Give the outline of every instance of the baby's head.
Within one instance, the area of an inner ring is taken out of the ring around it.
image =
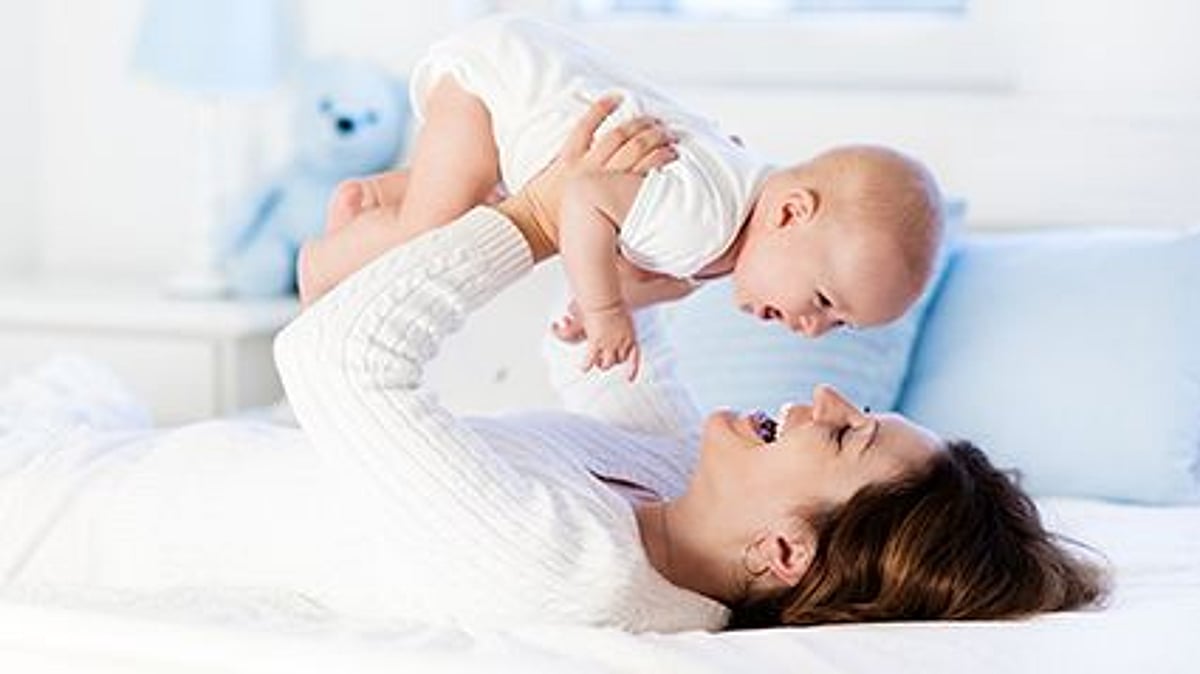
[[[765,320],[778,320],[797,331],[813,338],[841,325],[864,327],[884,324],[898,317],[917,299],[930,276],[943,226],[941,199],[935,180],[920,163],[892,149],[864,145],[836,147],[806,162],[774,171],[766,180],[747,223],[733,273],[737,306]]]

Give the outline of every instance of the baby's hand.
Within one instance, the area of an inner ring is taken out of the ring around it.
[[[601,370],[607,370],[620,363],[630,361],[630,373],[628,378],[631,382],[636,378],[639,367],[639,354],[632,317],[629,311],[621,304],[603,310],[583,312],[583,326],[588,340],[587,353],[581,369],[586,372],[595,367]]]
[[[565,342],[574,344],[586,338],[586,332],[584,326],[582,313],[576,301],[572,300],[568,305],[566,313],[551,324],[551,328],[556,337]]]

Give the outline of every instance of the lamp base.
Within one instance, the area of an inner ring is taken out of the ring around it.
[[[231,287],[227,278],[216,269],[205,269],[201,268],[187,270],[178,273],[168,279],[166,287],[166,294],[174,298],[192,300],[211,300],[227,298],[231,293]]]

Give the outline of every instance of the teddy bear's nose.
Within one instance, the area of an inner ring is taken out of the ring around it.
[[[339,117],[336,122],[336,126],[339,133],[346,134],[352,133],[355,127],[355,123],[352,119],[345,117]]]

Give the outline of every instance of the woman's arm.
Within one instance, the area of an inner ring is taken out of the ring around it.
[[[436,532],[436,540],[470,549],[499,549],[516,566],[523,565],[530,578],[563,578],[579,553],[561,535],[563,513],[585,514],[560,501],[568,497],[495,455],[483,439],[441,406],[423,383],[423,370],[445,336],[459,327],[468,314],[528,270],[536,257],[551,252],[541,246],[551,226],[543,214],[557,211],[563,180],[576,170],[597,170],[624,156],[606,138],[590,144],[591,132],[610,110],[599,107],[590,112],[557,161],[522,192],[494,209],[478,207],[449,225],[393,249],[353,275],[302,314],[277,337],[275,348],[277,363],[296,416],[317,450],[355,484],[378,495],[382,504],[409,526]]]
[[[423,385],[423,370],[445,336],[456,329],[469,313],[531,268],[532,258],[524,238],[501,213],[483,207],[474,209],[447,226],[393,249],[351,276],[298,317],[275,338],[275,357],[282,381],[297,418],[316,449],[356,484],[375,492],[407,522],[428,518],[427,527],[472,528],[475,535],[494,540],[499,531],[488,533],[487,513],[517,510],[531,497],[532,485],[489,450],[485,442],[440,405]],[[488,494],[487,504],[463,494]]]

